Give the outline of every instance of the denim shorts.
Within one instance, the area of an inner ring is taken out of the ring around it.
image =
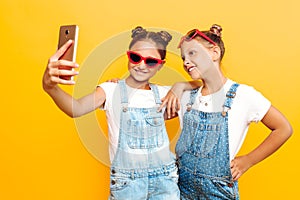
[[[139,176],[132,178],[130,175],[120,172],[111,173],[111,180],[110,185],[111,191],[110,195],[109,200],[147,200],[145,199],[152,200],[180,200],[180,195],[177,183],[178,183],[178,178],[177,169],[175,169],[170,172],[166,174],[163,174],[151,176],[145,176],[139,177]]]
[[[179,171],[179,185],[181,200],[194,200],[198,199],[203,200],[239,200],[238,190],[238,186],[237,182],[232,182],[234,183],[229,182],[225,179],[218,178],[201,175],[196,175],[188,169],[182,168]]]

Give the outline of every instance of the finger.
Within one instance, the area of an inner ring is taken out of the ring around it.
[[[48,74],[51,76],[74,76],[79,74],[79,72],[71,69],[63,69],[53,68],[49,68],[49,70]]]
[[[120,79],[118,78],[114,78],[113,77],[112,82],[117,83],[118,83]]]
[[[236,170],[232,169],[231,168],[232,179],[235,180],[238,174],[238,172]]]
[[[55,61],[59,59],[66,51],[73,43],[73,40],[68,40],[62,47],[57,50],[55,54],[50,57],[49,61],[52,62],[50,61]]]
[[[162,102],[160,106],[157,111],[160,112],[166,104],[167,101],[165,99],[165,97],[161,99]]]
[[[65,60],[58,60],[56,61],[52,61],[48,63],[48,67],[53,68],[59,68],[59,67],[63,68],[63,66],[65,66],[71,68],[78,68],[79,66],[80,65],[76,63],[71,61]]]
[[[58,70],[58,76],[64,76],[69,77],[78,75],[80,73],[78,71],[70,70]]]
[[[72,80],[68,80],[60,78],[57,76],[53,76],[52,78],[51,76],[51,81],[54,82],[58,84],[67,85],[74,85],[75,83],[76,82]]]
[[[177,106],[176,108],[177,104],[177,98],[175,98],[172,102],[172,114],[171,112],[172,116],[173,118],[175,116],[177,111]]]
[[[172,108],[172,101],[170,98],[169,101],[167,103],[167,109],[166,107],[167,111],[167,115],[170,120],[171,116],[172,110],[171,112]]]
[[[234,162],[232,160],[230,163],[230,168],[233,168],[234,166]]]
[[[235,173],[232,177],[233,181],[236,181],[240,178],[241,174],[239,173]]]
[[[177,102],[177,111],[179,111],[181,107],[180,100],[178,98],[176,104]]]
[[[118,78],[113,78],[108,80],[105,82],[109,82],[118,83],[120,79]]]

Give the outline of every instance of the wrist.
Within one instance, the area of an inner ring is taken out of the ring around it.
[[[246,154],[248,155],[245,155],[247,159],[249,166],[249,168],[255,165],[257,162],[255,158],[256,157],[251,156],[251,154]]]
[[[43,89],[46,93],[50,94],[56,91],[58,86],[56,85],[48,85],[44,83],[43,84]]]

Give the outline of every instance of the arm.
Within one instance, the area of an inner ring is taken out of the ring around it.
[[[271,155],[279,149],[288,139],[292,134],[292,128],[290,124],[283,114],[282,114],[274,107],[272,105],[262,120],[262,123],[272,131],[267,138],[256,148],[252,151],[246,155],[237,157],[231,161],[231,169],[232,175],[234,180],[236,180],[251,167],[260,162]]]
[[[180,99],[184,91],[189,90],[191,90],[199,87],[203,84],[201,82],[197,81],[191,81],[189,82],[179,82],[175,83],[164,98],[162,98],[162,104],[159,109],[160,112],[164,106],[168,106],[166,108],[165,114],[164,112],[165,119],[169,119],[173,118],[177,116],[177,112],[180,108]]]
[[[61,89],[58,84],[70,85],[74,85],[76,83],[71,80],[66,80],[59,77],[62,76],[73,76],[78,74],[78,72],[71,70],[66,70],[65,67],[72,68],[77,68],[79,64],[65,60],[58,60],[64,53],[72,43],[72,41],[69,41],[65,44],[49,59],[47,67],[44,73],[43,80],[43,88],[45,92],[49,94],[49,95],[60,109],[70,117],[78,117],[94,110],[103,104],[106,98],[105,93],[102,88],[98,87],[96,91],[86,96],[79,99],[75,99],[70,95]]]
[[[66,114],[71,117],[76,118],[74,117],[79,117],[92,111],[93,111],[98,108],[105,102],[106,96],[104,90],[100,87],[97,88],[94,92],[79,99],[76,99],[61,89],[60,87],[56,86],[56,87],[50,90],[46,91],[51,97],[57,106]]]

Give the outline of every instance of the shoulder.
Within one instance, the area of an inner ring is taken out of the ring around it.
[[[115,90],[115,89],[118,84],[119,83],[108,82],[104,82],[96,86],[99,87],[100,87],[106,92]]]
[[[237,95],[239,95],[239,96],[247,99],[251,99],[259,97],[263,97],[265,98],[263,94],[252,86],[245,84],[239,84],[239,86],[237,90]]]
[[[230,90],[229,89],[233,84],[237,83],[239,86],[237,88],[237,96],[246,98],[251,97],[258,95],[262,95],[261,93],[252,86],[242,83],[239,83],[229,79],[228,80],[226,84],[226,90]]]
[[[250,86],[246,84],[240,84],[237,90],[236,96],[236,100],[237,104],[236,105],[239,110],[243,110],[247,113],[248,117],[248,122],[255,121],[260,121],[265,114],[267,112],[271,105],[271,103],[261,92],[257,90],[252,86]],[[235,105],[234,103],[233,106]]]

